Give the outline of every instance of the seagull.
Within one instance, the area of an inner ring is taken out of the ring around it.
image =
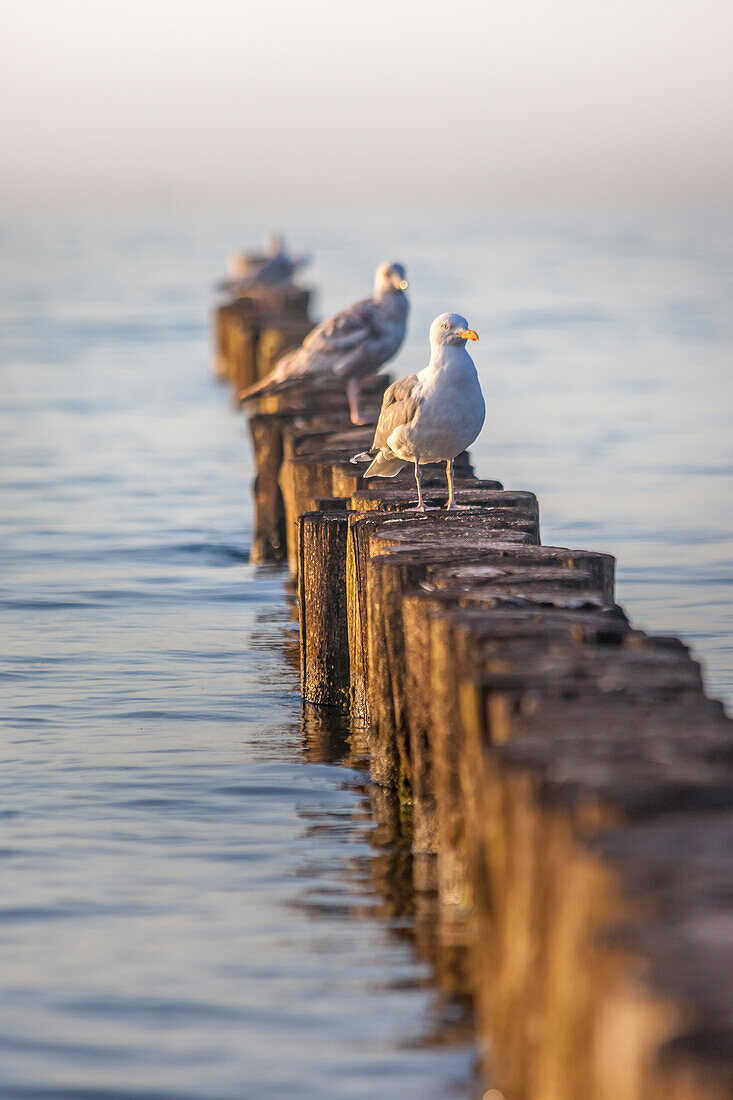
[[[409,305],[406,292],[408,285],[403,264],[393,262],[380,264],[376,270],[373,297],[356,303],[320,324],[308,334],[302,345],[281,358],[275,369],[267,378],[239,394],[240,401],[246,402],[257,397],[282,391],[303,380],[314,381],[318,386],[335,378],[345,380],[352,423],[361,424],[370,422],[363,417],[359,404],[360,380],[375,373],[397,353],[404,340]]]
[[[431,357],[428,366],[418,373],[397,380],[385,392],[371,450],[354,456],[352,463],[372,460],[364,476],[394,477],[406,463],[414,463],[418,500],[416,510],[422,512],[427,510],[423,501],[419,465],[445,461],[448,486],[447,508],[452,511],[462,507],[454,502],[453,465],[455,457],[475,441],[484,423],[485,405],[475,366],[466,349],[466,341],[478,341],[478,334],[469,328],[465,318],[456,313],[444,313],[435,318],[430,328]]]
[[[307,264],[311,258],[306,255],[290,255],[287,251],[283,238],[279,236],[272,236],[267,241],[263,255],[238,253],[229,258],[228,265],[228,278],[219,284],[219,288],[237,294],[242,294],[256,288],[269,289],[286,285],[291,282],[296,271]]]

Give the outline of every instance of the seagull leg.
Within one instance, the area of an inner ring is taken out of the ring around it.
[[[452,510],[456,507],[454,495],[454,485],[453,474],[454,470],[453,465],[453,458],[446,461],[446,470],[448,489],[448,498],[446,506],[448,510]]]
[[[369,419],[364,417],[361,412],[359,403],[360,391],[360,386],[357,379],[348,379],[346,390],[350,409],[350,414],[351,422],[356,425],[362,425],[370,423]]]
[[[454,482],[454,459],[446,461],[446,470],[448,486],[448,500],[446,506],[447,510],[473,510],[473,506],[469,505],[460,505],[455,501]]]
[[[417,489],[418,501],[416,506],[403,509],[406,512],[419,512],[424,513],[431,509],[425,505],[422,495],[421,478],[419,468],[419,459],[414,459],[414,472]]]
[[[418,500],[416,509],[413,510],[423,512],[427,510],[422,497],[422,493],[418,459],[415,459],[414,466],[414,470],[417,489]]]

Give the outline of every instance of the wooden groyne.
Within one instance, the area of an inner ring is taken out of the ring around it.
[[[470,511],[415,513],[412,473],[365,483],[350,457],[370,444],[372,431],[350,426],[346,399],[337,386],[313,392],[305,388],[262,400],[249,419],[256,466],[254,561],[286,561],[299,593],[301,689],[306,702],[347,711],[364,725],[375,800],[388,795],[398,807],[391,826],[403,836],[417,898],[437,889],[444,926],[459,918],[466,929],[462,970],[474,1006],[485,1080],[510,1100],[718,1100],[733,1095],[733,735],[722,706],[705,695],[699,666],[677,638],[652,636],[634,628],[614,598],[614,560],[602,553],[541,545],[537,498],[477,477],[466,454],[456,462],[457,497]],[[307,298],[300,314],[232,303],[217,311],[218,363],[238,388],[266,374],[275,359],[268,348],[292,346],[307,324]],[[444,470],[425,468],[426,504],[445,503]],[[375,416],[387,379],[375,379],[367,404]]]

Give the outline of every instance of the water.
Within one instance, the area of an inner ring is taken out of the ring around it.
[[[431,983],[431,901],[409,895],[409,857],[395,842],[389,811],[365,785],[359,741],[301,714],[293,653],[294,629],[280,574],[248,567],[250,459],[242,424],[209,376],[208,292],[226,251],[271,229],[272,219],[201,215],[27,220],[2,229],[3,387],[1,601],[4,643],[0,949],[0,1097],[48,1100],[208,1100],[473,1096],[473,1053],[456,1006]],[[461,310],[483,337],[475,351],[488,401],[487,425],[475,453],[480,474],[540,495],[544,541],[611,551],[621,558],[619,594],[640,626],[683,634],[705,660],[710,692],[731,700],[729,357],[733,324],[729,308],[733,254],[730,219],[721,214],[365,215],[293,215],[284,221],[296,244],[319,255],[312,273],[322,313],[365,292],[376,260],[396,257],[408,264],[415,301],[408,344],[399,365],[407,372],[424,364],[426,323],[444,308]]]

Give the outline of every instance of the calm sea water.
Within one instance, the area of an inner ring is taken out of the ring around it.
[[[391,834],[389,811],[365,785],[357,744],[301,715],[293,653],[293,625],[281,574],[248,567],[250,458],[242,423],[210,376],[209,289],[231,247],[258,240],[276,224],[318,258],[311,272],[321,314],[367,292],[377,260],[400,258],[409,268],[414,303],[409,340],[396,367],[407,372],[425,365],[427,323],[440,310],[460,310],[482,336],[475,352],[487,398],[487,427],[474,451],[480,473],[540,495],[544,542],[608,550],[620,558],[619,596],[640,626],[683,634],[705,660],[710,692],[732,699],[730,366],[733,235],[727,215],[686,211],[673,214],[376,215],[152,216],[28,220],[2,226],[2,544],[0,548],[3,746],[0,812],[0,1097],[46,1100],[208,1100],[473,1096],[472,1053],[456,1007],[434,987],[408,882],[410,861]]]

